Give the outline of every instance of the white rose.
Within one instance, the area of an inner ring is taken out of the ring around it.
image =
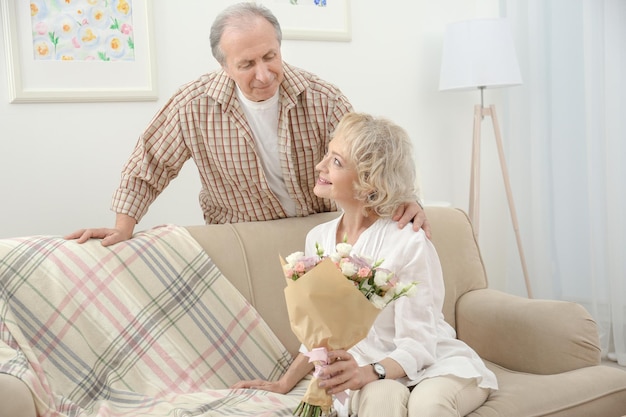
[[[352,251],[352,245],[351,245],[347,243],[341,243],[337,244],[336,249],[337,253],[342,257],[347,257],[349,256],[351,251]]]
[[[388,281],[392,274],[386,271],[382,270],[377,270],[374,278],[374,282],[377,287],[382,287],[387,284]]]
[[[340,264],[342,272],[345,276],[350,277],[356,274],[358,270],[356,266],[350,262],[349,261],[345,261]]]
[[[304,252],[298,251],[300,252],[295,252],[288,256],[287,256],[285,260],[288,265],[292,266],[296,264],[300,259],[304,257]]]

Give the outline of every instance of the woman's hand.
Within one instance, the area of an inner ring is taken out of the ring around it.
[[[253,380],[241,381],[231,386],[231,389],[256,389],[283,394],[287,393],[313,369],[313,365],[308,362],[308,358],[301,353],[299,353],[291,364],[286,372],[279,380],[274,382],[258,379]]]
[[[372,366],[359,367],[354,358],[346,350],[335,350],[328,353],[328,357],[330,364],[326,365],[321,372],[319,379],[319,386],[326,389],[327,394],[335,394],[347,390],[359,390],[366,384],[377,379],[371,367]]]
[[[259,379],[254,379],[256,380],[240,381],[229,388],[234,389],[255,389],[278,393],[281,394],[285,394],[290,391],[282,384],[278,381],[273,382]]]

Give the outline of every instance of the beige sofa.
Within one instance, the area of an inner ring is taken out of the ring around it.
[[[626,415],[626,371],[600,365],[600,351],[596,324],[586,310],[579,305],[569,302],[521,298],[488,288],[483,262],[469,221],[464,212],[451,208],[427,207],[427,215],[432,225],[433,239],[442,263],[446,287],[445,314],[447,321],[457,329],[458,337],[474,348],[497,375],[500,389],[470,416],[519,416],[606,417]],[[290,352],[295,353],[299,344],[290,330],[282,293],[285,284],[277,261],[279,253],[285,255],[302,248],[307,231],[316,224],[333,218],[338,213],[325,213],[303,218],[296,218],[267,222],[187,227],[194,237],[205,249],[220,269],[261,314]]]

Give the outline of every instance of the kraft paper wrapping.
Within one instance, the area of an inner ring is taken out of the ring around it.
[[[284,291],[291,328],[298,339],[308,350],[320,347],[324,347],[330,350],[351,348],[366,336],[380,311],[341,272],[331,259],[326,258],[297,280],[287,279],[288,284]],[[315,377],[311,382],[302,402],[321,406],[323,411],[327,413],[332,403],[332,397],[319,387]]]

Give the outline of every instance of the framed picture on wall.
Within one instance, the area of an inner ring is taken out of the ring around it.
[[[284,39],[307,40],[346,41],[351,41],[350,6],[350,0],[257,0],[257,3],[268,7],[277,17],[281,25]]]
[[[2,0],[0,4],[3,21],[9,89],[9,99],[10,103],[61,102],[148,101],[157,99],[154,53],[151,31],[152,25],[149,0],[111,0],[107,2],[95,2],[87,0],[76,0],[69,2],[54,0]]]

